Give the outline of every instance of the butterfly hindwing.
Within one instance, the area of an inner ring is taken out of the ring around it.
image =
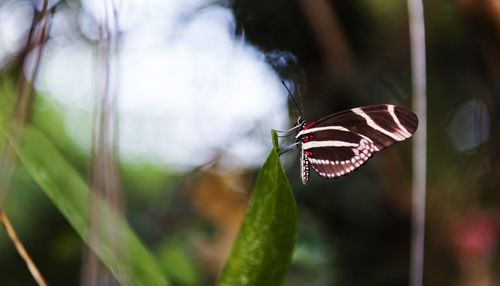
[[[297,134],[297,141],[301,141],[301,175],[303,183],[307,183],[309,165],[321,176],[327,178],[334,178],[348,174],[363,164],[371,157],[373,153],[412,136],[418,126],[418,120],[415,114],[406,108],[388,104],[378,104],[355,108],[330,115],[304,126]]]
[[[315,138],[322,139],[329,138],[329,140],[324,140],[318,141],[314,140],[302,143],[302,149],[308,160],[311,166],[320,176],[328,178],[333,178],[345,175],[351,172],[363,164],[374,153],[376,148],[370,140],[359,135],[353,132],[345,131],[321,131],[321,136],[311,135],[313,139]],[[348,141],[342,141],[341,138],[348,138]]]

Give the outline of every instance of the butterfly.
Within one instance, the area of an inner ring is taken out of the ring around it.
[[[375,104],[350,109],[331,114],[315,121],[308,123],[300,116],[295,127],[294,126],[296,143],[300,148],[300,174],[303,185],[308,182],[311,167],[322,178],[336,178],[346,175],[360,167],[376,152],[393,144],[410,138],[415,132],[418,126],[418,117],[407,108],[390,104]]]

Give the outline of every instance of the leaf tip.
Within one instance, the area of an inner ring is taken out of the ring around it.
[[[271,132],[273,145],[275,150],[278,150],[278,138],[276,130],[272,129]]]

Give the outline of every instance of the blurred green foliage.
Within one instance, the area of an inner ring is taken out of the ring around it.
[[[193,260],[194,256],[190,255],[189,248],[185,240],[170,239],[163,242],[157,248],[156,252],[161,264],[170,278],[175,282],[180,285],[192,286],[201,285],[201,278],[199,274],[199,271]]]
[[[28,126],[25,130],[23,144],[20,149],[16,150],[20,160],[34,179],[59,210],[82,238],[123,285],[168,285],[166,280],[155,260],[116,210],[112,209],[97,195],[92,199],[96,201],[97,208],[92,211],[98,211],[100,224],[96,233],[97,241],[91,243],[89,231],[89,204],[92,194],[85,182],[43,134],[36,129]]]

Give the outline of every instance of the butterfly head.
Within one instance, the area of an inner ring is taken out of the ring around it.
[[[301,116],[299,116],[297,120],[297,122],[295,126],[304,126],[305,124],[305,118],[304,118]]]

